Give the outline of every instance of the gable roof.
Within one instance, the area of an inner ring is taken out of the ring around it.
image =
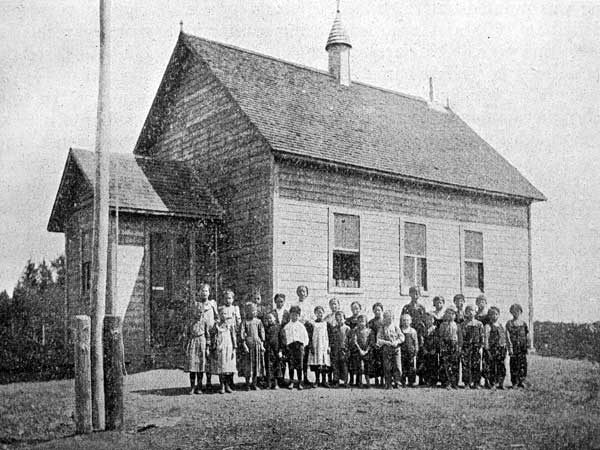
[[[350,86],[341,86],[326,72],[302,66],[228,45],[181,33],[176,51],[183,45],[204,62],[226,88],[245,114],[263,136],[274,151],[367,169],[452,188],[464,188],[533,200],[545,200],[544,195],[526,180],[524,176],[479,136],[449,108],[432,107],[425,100],[353,81]],[[150,143],[141,136],[135,151],[142,153],[141,145]]]
[[[222,214],[222,209],[209,190],[195,175],[190,166],[186,162],[157,160],[152,158],[137,157],[132,154],[110,153],[110,191],[109,206],[114,209],[117,204],[117,178],[118,180],[118,206],[120,211],[127,212],[195,218],[219,218]],[[79,149],[70,149],[63,175],[48,225],[48,231],[63,232],[64,222],[72,193],[72,181],[79,173],[85,185],[79,190],[89,194],[89,198],[93,198],[93,189],[95,177],[95,152]]]

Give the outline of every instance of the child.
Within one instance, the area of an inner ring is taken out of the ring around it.
[[[477,389],[480,387],[481,373],[480,369],[481,355],[481,351],[483,344],[483,334],[484,330],[481,322],[474,318],[475,311],[473,305],[467,305],[465,309],[465,321],[462,325],[462,352],[463,370],[462,374],[465,387],[469,387],[472,389]]]
[[[201,302],[197,302],[191,313],[192,317],[187,327],[186,332],[185,365],[184,370],[189,373],[190,384],[191,388],[190,394],[198,394],[202,393],[202,378],[207,369],[207,359],[210,353],[208,349],[208,344],[210,341],[210,331],[214,318],[212,314],[212,308],[204,309],[203,305],[197,305]]]
[[[211,329],[210,335],[212,362],[211,366],[213,374],[219,374],[220,388],[220,394],[232,393],[233,375],[236,369],[236,358],[235,354],[236,338],[236,332],[234,326],[229,323],[227,318],[226,307],[222,306],[219,309],[219,321],[215,323]]]
[[[342,387],[346,387],[348,374],[347,366],[348,344],[348,338],[350,329],[345,323],[344,315],[342,311],[335,312],[336,324],[333,328],[330,341],[330,355],[332,370],[332,375],[333,383]]]
[[[200,309],[202,313],[207,318],[209,329],[210,330],[218,318],[218,308],[216,302],[210,299],[210,285],[207,283],[202,283],[198,292],[198,299],[195,303],[195,307]],[[210,390],[212,385],[211,380],[211,364],[212,360],[208,357],[205,364],[206,382],[206,391]]]
[[[224,290],[224,305],[219,309],[219,313],[222,308],[224,314],[226,318],[226,322],[237,332],[241,325],[241,316],[240,311],[238,306],[233,304],[235,297],[234,292],[230,289]]]
[[[289,311],[285,308],[285,304],[286,298],[285,294],[277,293],[274,298],[275,308],[271,311],[273,314],[278,325],[279,325],[283,328],[289,320]]]
[[[425,323],[425,332],[421,339],[420,348],[422,352],[422,362],[418,367],[418,372],[420,383],[432,387],[436,387],[439,375],[439,348],[438,330],[434,323],[434,316],[431,314],[427,314],[424,319]]]
[[[422,328],[423,320],[426,313],[425,307],[419,303],[420,292],[420,288],[417,286],[411,286],[409,289],[409,293],[411,301],[402,308],[401,315],[407,314],[411,316],[413,327],[416,329]]]
[[[366,388],[369,388],[369,377],[364,367],[368,367],[368,359],[371,341],[371,329],[366,326],[366,317],[362,314],[357,317],[357,324],[355,328],[350,331],[348,339],[349,354],[348,365],[348,369],[350,376],[350,385],[354,385],[358,387],[362,387],[362,379],[365,374]]]
[[[481,322],[484,327],[489,323],[487,301],[485,295],[481,294],[476,298],[477,311],[475,315],[475,319]],[[487,352],[483,352],[482,357],[481,368],[482,376],[484,380],[484,384],[486,388],[490,387],[489,383],[488,370],[488,363]]]
[[[329,323],[332,327],[336,325],[337,321],[336,320],[336,313],[340,310],[340,306],[339,301],[337,298],[333,297],[329,300],[330,313],[326,316],[324,320]]]
[[[329,323],[323,320],[324,314],[324,310],[322,306],[318,306],[313,310],[317,320],[312,325],[312,335],[310,341],[310,345],[308,363],[312,371],[315,373],[316,385],[328,388],[330,387],[326,379],[326,375],[331,364],[330,360],[329,345],[329,337],[331,330]]]
[[[310,340],[310,336],[312,336],[312,320],[313,322],[312,312],[314,308],[308,299],[309,293],[308,287],[304,285],[298,285],[296,292],[298,299],[295,306],[298,306],[300,311],[299,320],[305,327]],[[303,354],[303,364],[302,362],[303,377],[302,382],[307,387],[312,387],[312,385],[308,379],[308,360],[309,352],[305,351]]]
[[[442,323],[443,319],[444,312],[445,300],[443,296],[435,296],[433,299],[433,303],[434,309],[431,314],[433,315],[434,324],[437,328]]]
[[[278,389],[283,382],[283,369],[282,365],[283,361],[283,348],[281,336],[282,331],[282,327],[277,321],[275,313],[269,313],[266,317],[266,325],[265,358],[267,386],[273,389]]]
[[[453,300],[455,308],[455,320],[458,326],[459,342],[462,342],[462,325],[465,321],[464,312],[465,298],[463,294],[458,294],[454,296]],[[461,350],[460,352],[460,344],[459,348],[455,362],[455,366],[454,370],[459,378],[464,366]]]
[[[376,342],[378,347],[382,349],[383,367],[385,383],[385,389],[391,389],[392,382],[396,383],[399,377],[401,368],[400,353],[400,346],[404,339],[404,335],[398,326],[392,323],[392,314],[390,310],[383,313],[383,321],[382,325],[379,329]]]
[[[353,301],[351,304],[351,308],[352,316],[346,319],[346,325],[347,325],[352,329],[353,329],[357,326],[358,322],[358,318],[361,312],[362,308],[361,304],[357,301]]]
[[[510,344],[509,348],[511,381],[513,388],[517,387],[524,388],[524,382],[527,375],[527,354],[530,343],[529,333],[527,324],[520,318],[522,312],[522,307],[518,304],[512,304],[509,310],[513,318],[506,323],[506,330]]]
[[[414,387],[416,380],[415,366],[416,356],[418,352],[418,347],[419,339],[416,330],[411,327],[411,316],[407,314],[402,314],[400,321],[400,329],[404,335],[404,341],[401,345],[401,364],[402,370],[401,377],[401,381],[403,388],[407,382],[410,387]]]
[[[367,325],[371,330],[371,336],[372,340],[371,345],[371,351],[369,369],[369,377],[375,379],[375,385],[383,385],[383,370],[382,353],[381,349],[376,346],[377,334],[379,329],[383,323],[383,305],[378,302],[373,305],[372,309],[375,317],[370,320]]]
[[[290,373],[291,382],[288,389],[293,389],[294,385],[294,370],[296,374],[297,386],[298,390],[302,390],[302,380],[304,353],[304,349],[309,341],[307,332],[305,327],[299,320],[301,313],[300,307],[293,305],[290,309],[290,321],[285,326],[283,330],[284,344],[286,345],[287,351],[289,357]]]
[[[458,366],[456,362],[458,360],[459,344],[459,335],[457,323],[455,322],[456,316],[456,308],[452,305],[446,309],[444,316],[444,320],[440,326],[439,330],[440,348],[440,358],[442,387],[456,389],[458,386]]]
[[[264,350],[265,333],[263,323],[256,317],[257,311],[257,306],[253,303],[247,303],[245,310],[245,319],[242,323],[240,331],[241,352],[240,366],[238,369],[239,375],[246,378],[246,389],[258,390],[257,382],[257,378],[264,376]]]
[[[489,381],[491,389],[504,389],[504,381],[506,373],[505,366],[505,362],[507,350],[507,346],[511,343],[507,338],[505,330],[498,321],[500,311],[496,306],[491,306],[488,313],[489,323],[484,328],[484,348],[488,356],[488,361]]]

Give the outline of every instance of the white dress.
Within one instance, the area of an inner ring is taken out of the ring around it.
[[[312,323],[313,328],[312,341],[312,345],[309,352],[308,363],[309,366],[330,366],[329,342],[328,335],[328,322],[324,321]]]

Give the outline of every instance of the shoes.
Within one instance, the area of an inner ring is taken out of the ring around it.
[[[192,388],[189,393],[189,395],[194,395],[196,393],[196,389],[194,388]]]
[[[330,388],[330,384],[329,386],[328,382],[324,382],[320,385],[324,388],[330,389],[328,388]]]
[[[272,385],[271,388],[273,390],[278,390],[279,388],[279,387],[276,383]]]
[[[225,388],[225,392],[230,393],[232,393],[233,392],[230,386],[228,385],[226,385]]]
[[[302,383],[298,383],[297,389],[299,390],[303,390],[304,389],[302,385]]]
[[[252,384],[251,386],[250,384],[250,389],[254,391],[259,390],[259,388],[255,385],[257,384]]]
[[[293,390],[294,386],[294,385],[292,381],[288,386],[288,388],[289,390]]]
[[[225,387],[223,386],[221,386],[219,390],[220,395],[221,394],[225,394]]]
[[[198,386],[194,388],[193,391],[194,394],[201,394],[204,392],[202,391],[200,386]]]

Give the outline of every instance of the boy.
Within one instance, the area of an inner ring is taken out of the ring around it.
[[[398,326],[392,324],[392,314],[389,310],[384,312],[383,317],[383,323],[378,332],[377,336],[376,345],[382,349],[383,367],[385,383],[385,389],[391,389],[393,381],[395,385],[401,369],[400,352],[400,346],[404,340],[404,335]]]
[[[402,368],[401,381],[403,388],[407,382],[409,387],[415,387],[416,378],[415,367],[415,362],[419,349],[419,339],[416,331],[411,325],[411,316],[407,314],[402,314],[400,321],[400,328],[404,336],[404,341],[401,345],[401,364]]]
[[[348,343],[348,337],[350,329],[345,323],[345,318],[343,312],[338,310],[335,314],[336,323],[332,330],[330,341],[330,348],[333,384],[342,387],[347,387],[348,370],[347,367]]]
[[[462,342],[462,324],[465,322],[464,311],[465,298],[463,294],[458,294],[454,296],[453,300],[455,308],[455,314],[456,312],[455,320],[458,326],[459,342]],[[454,370],[458,377],[460,377],[461,369],[464,370],[464,363],[460,349],[460,345],[455,362],[455,366]]]
[[[444,296],[435,296],[433,299],[433,303],[434,309],[431,314],[433,318],[436,329],[440,325],[443,320],[445,301]]]
[[[458,327],[456,323],[456,308],[451,304],[446,310],[443,321],[439,328],[441,376],[442,386],[448,389],[452,388],[455,389],[458,387],[458,364],[455,362],[458,360],[459,340],[459,336]]]
[[[480,353],[483,345],[483,327],[482,323],[474,318],[474,309],[472,305],[468,305],[465,309],[465,321],[462,325],[462,342],[463,380],[465,387],[469,387],[472,389],[478,389],[480,386],[481,375],[480,366],[481,357]]]
[[[289,321],[289,311],[285,307],[286,298],[285,294],[279,293],[274,296],[275,309],[274,307],[271,312],[274,316],[277,324],[283,328]]]
[[[508,346],[508,352],[511,353],[510,345],[510,341],[507,337],[504,329],[498,321],[500,311],[496,306],[491,306],[488,313],[490,323],[484,327],[484,348],[488,356],[489,383],[492,389],[504,389],[504,381],[506,373],[505,366],[505,362]]]
[[[416,330],[418,338],[421,339],[424,333],[424,317],[426,314],[426,310],[424,306],[419,303],[420,289],[418,286],[411,286],[409,289],[409,293],[411,300],[408,304],[404,306],[400,315],[409,314],[412,320],[412,327]],[[417,354],[417,365],[422,365],[422,358],[420,354]]]
[[[307,331],[305,327],[299,320],[301,313],[301,308],[298,306],[292,306],[290,309],[290,321],[285,326],[283,330],[284,343],[286,346],[289,357],[290,373],[291,382],[288,389],[293,389],[294,385],[294,370],[297,377],[296,382],[298,390],[302,390],[303,388],[301,383],[303,370],[304,351],[309,342]]]
[[[480,294],[476,299],[477,310],[475,314],[475,319],[481,322],[484,327],[489,323],[488,312],[487,300],[484,294]],[[482,376],[484,380],[484,384],[486,388],[490,388],[488,377],[488,363],[487,352],[483,352],[482,359],[481,368]]]
[[[265,356],[266,376],[267,388],[276,389],[283,383],[283,373],[282,362],[283,352],[281,334],[282,328],[280,324],[278,324],[274,313],[270,313],[266,315],[266,323],[265,332],[266,336],[265,343]]]
[[[520,318],[522,312],[522,307],[518,304],[512,304],[509,310],[514,319],[508,321],[506,325],[506,330],[510,344],[509,349],[511,382],[514,388],[519,387],[524,388],[524,382],[527,375],[527,353],[530,346],[530,338],[527,324]]]
[[[439,373],[439,360],[438,349],[439,345],[438,330],[434,323],[434,316],[428,313],[425,317],[425,332],[423,336],[419,347],[421,350],[423,356],[421,365],[418,366],[418,372],[420,383],[434,388],[437,384]]]

